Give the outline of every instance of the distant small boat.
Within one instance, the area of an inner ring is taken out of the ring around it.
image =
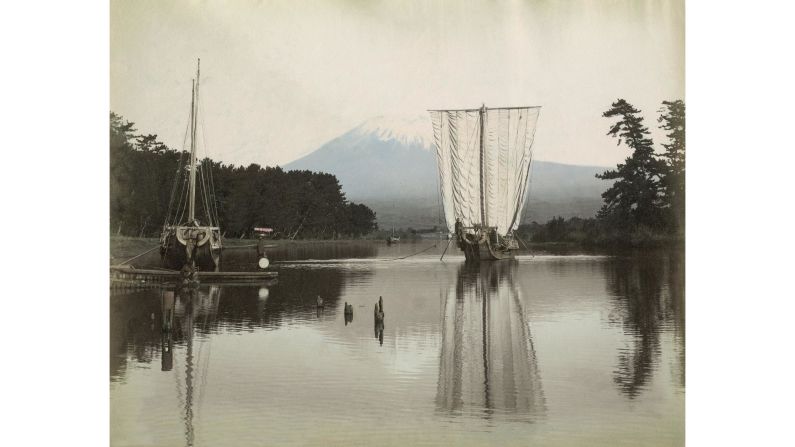
[[[392,229],[392,233],[386,240],[388,244],[396,243],[400,241],[400,237],[395,235],[394,226]]]

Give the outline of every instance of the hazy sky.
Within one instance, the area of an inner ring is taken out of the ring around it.
[[[202,60],[202,112],[209,156],[231,163],[284,164],[306,154],[367,119],[380,115],[419,115],[429,108],[542,105],[534,147],[537,159],[577,164],[611,165],[626,158],[629,151],[605,135],[609,122],[600,115],[616,98],[625,98],[644,112],[648,126],[656,129],[656,111],[664,99],[684,99],[684,2],[679,0],[525,1],[304,1],[171,1],[111,0],[110,29],[110,109],[137,124],[138,130],[156,134],[171,147],[181,148],[188,117],[191,80],[195,75],[196,57]]]

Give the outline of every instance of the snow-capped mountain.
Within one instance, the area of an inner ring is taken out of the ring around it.
[[[376,198],[412,198],[433,196],[435,192],[436,170],[435,152],[432,148],[430,117],[377,117],[360,124],[344,134],[328,142],[315,151],[284,166],[285,169],[304,169],[333,173],[339,179],[348,198],[357,201]]]
[[[432,226],[439,223],[438,177],[430,117],[421,115],[410,117],[376,117],[362,123],[340,136],[326,143],[313,152],[284,166],[286,170],[301,169],[328,172],[337,176],[347,197],[353,201],[365,203],[376,211],[381,227]],[[556,215],[589,217],[594,215],[601,203],[600,193],[607,188],[606,182],[595,178],[594,174],[605,171],[604,167],[568,165],[534,160],[531,175],[530,206],[526,214],[528,219],[543,222]]]
[[[432,126],[429,116],[421,115],[413,117],[381,116],[373,118],[362,123],[350,131],[353,135],[366,136],[373,136],[383,141],[388,141],[393,140],[405,146],[419,146],[429,150],[433,148],[432,141],[433,143]]]

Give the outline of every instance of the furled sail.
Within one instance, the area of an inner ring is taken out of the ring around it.
[[[540,107],[502,108],[483,108],[479,109],[459,110],[436,110],[431,113],[440,179],[440,186],[447,227],[452,230],[458,218],[465,228],[477,225],[496,227],[499,234],[504,236],[517,228],[525,200],[532,157],[532,146]]]

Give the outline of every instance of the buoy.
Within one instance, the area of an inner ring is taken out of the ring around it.
[[[258,262],[258,265],[260,269],[265,269],[269,266],[269,262],[268,258],[265,257],[261,257]]]

